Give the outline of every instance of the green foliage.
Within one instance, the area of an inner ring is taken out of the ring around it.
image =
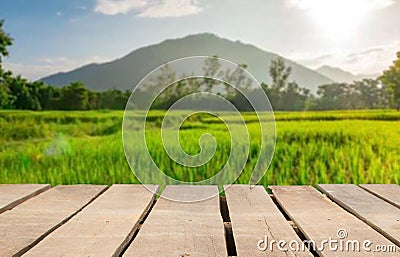
[[[277,58],[277,59],[272,61],[269,69],[269,73],[272,79],[272,88],[281,91],[287,86],[288,80],[291,74],[291,67],[286,66],[285,61],[281,58]]]
[[[15,77],[9,80],[9,88],[10,92],[14,99],[12,103],[13,109],[32,110],[41,110],[41,106],[39,100],[39,94],[38,87],[36,83],[28,83],[28,81],[20,76]]]
[[[12,38],[3,30],[4,20],[0,20],[0,109],[1,109],[10,105],[12,101],[13,100],[11,95],[10,94],[8,85],[11,74],[10,72],[7,72],[2,69],[2,58],[8,56],[8,52],[7,47],[12,45]]]
[[[0,20],[0,69],[1,71],[1,66],[2,58],[8,56],[8,52],[7,48],[12,45],[12,43],[13,39],[3,30],[4,20]]]
[[[400,183],[400,151],[398,145],[400,138],[400,113],[395,111],[377,111],[291,112],[276,113],[277,127],[277,144],[274,158],[270,167],[260,184],[267,185],[334,183]],[[139,183],[130,170],[125,159],[121,139],[122,111],[58,112],[1,111],[0,116],[0,169],[2,173],[0,183],[36,183],[67,184],[87,183],[100,184],[127,183]],[[180,133],[182,146],[188,153],[194,154],[199,151],[198,139],[205,131],[216,136],[218,144],[216,155],[207,166],[190,170],[175,164],[166,156],[159,139],[159,123],[166,113],[160,111],[152,111],[149,115],[149,130],[146,136],[150,152],[159,166],[171,175],[177,178],[194,181],[213,175],[225,162],[230,150],[230,139],[224,125],[214,117],[204,114],[191,117],[184,123]],[[259,132],[255,113],[243,113],[251,135],[249,158],[243,174],[236,182],[247,184],[260,147],[257,139]],[[229,119],[235,117],[226,112],[225,117]]]
[[[291,68],[286,66],[285,61],[281,58],[279,58],[273,61],[272,61],[269,69],[269,73],[272,79],[272,85],[270,86],[264,83],[261,85],[263,89],[269,97],[272,106],[274,110],[288,111],[297,110],[304,110],[308,109],[308,102],[312,97],[309,90],[300,87],[295,81],[289,83],[289,79],[291,74]]]
[[[384,85],[386,85],[391,97],[391,101],[393,105],[398,109],[396,110],[400,110],[400,52],[398,52],[397,55],[397,60],[395,60],[393,64],[388,70],[384,71],[384,73],[380,78],[380,79]]]
[[[130,95],[130,91],[123,92],[119,90],[115,89],[113,89],[101,93],[97,93],[97,105],[96,105],[92,103],[92,108],[90,109],[103,109],[116,110],[120,110],[124,109]],[[91,92],[89,92],[93,95],[95,93]],[[94,99],[93,97],[92,100]]]
[[[85,110],[89,109],[89,93],[87,89],[85,87],[83,83],[79,82],[75,82],[73,83],[72,83],[68,86],[64,87],[61,91],[60,107],[63,109],[68,110]]]
[[[5,72],[2,70],[0,65],[0,109],[4,109],[11,108],[12,104],[15,100],[15,96],[12,95],[10,91],[9,85],[11,78],[11,72]]]
[[[204,80],[206,86],[206,90],[207,92],[211,92],[211,91],[216,84],[216,81],[210,78],[219,76],[218,75],[218,71],[221,67],[221,65],[218,60],[216,56],[209,58],[205,61],[205,64],[203,68],[204,74],[204,76],[209,77]]]
[[[377,80],[365,79],[361,81],[357,81],[352,84],[338,83],[320,86],[318,92],[319,97],[316,104],[315,109],[321,110],[342,109],[372,109],[387,108],[389,107],[388,96],[386,89],[380,85],[380,84]]]

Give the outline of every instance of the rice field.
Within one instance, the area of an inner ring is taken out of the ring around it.
[[[284,185],[328,183],[393,183],[400,184],[400,111],[374,111],[314,112],[276,113],[276,145],[274,157],[268,170],[260,183],[266,186],[274,184]],[[94,184],[139,183],[131,171],[125,158],[122,142],[122,111],[52,112],[0,111],[0,183],[31,183],[72,184],[89,183]],[[230,148],[229,134],[224,125],[217,118],[207,115],[197,115],[188,119],[183,125],[180,135],[183,149],[192,155],[199,152],[198,138],[205,132],[215,135],[218,144],[215,156],[205,165],[188,172],[187,168],[175,163],[168,158],[159,139],[159,127],[165,113],[159,111],[153,111],[148,118],[149,126],[146,136],[150,152],[156,164],[170,176],[184,181],[197,181],[211,176],[226,163]],[[235,183],[248,183],[259,149],[258,135],[259,131],[256,117],[250,113],[243,113],[250,135],[250,150],[244,171]]]

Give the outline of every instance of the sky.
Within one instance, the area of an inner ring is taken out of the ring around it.
[[[4,28],[14,39],[14,43],[10,50],[10,56],[4,60],[4,67],[33,80],[61,71],[67,71],[93,62],[100,63],[119,58],[140,47],[161,42],[166,39],[183,37],[189,34],[208,32],[214,33],[221,37],[252,44],[267,51],[276,53],[312,68],[317,68],[323,65],[338,67],[356,74],[372,74],[379,73],[391,64],[400,48],[400,0],[213,0],[48,0],[3,0],[0,9],[0,18],[5,20]]]

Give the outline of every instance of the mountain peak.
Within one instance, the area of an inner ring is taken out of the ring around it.
[[[193,34],[180,38],[164,40],[160,43],[140,48],[135,50],[123,57],[110,62],[96,65],[90,65],[84,66],[69,72],[55,74],[42,79],[45,83],[61,86],[66,85],[74,81],[81,81],[86,84],[89,88],[96,90],[106,90],[114,87],[122,90],[131,89],[148,73],[160,65],[176,59],[191,56],[211,56],[215,55],[233,62],[248,65],[248,69],[255,77],[260,82],[270,83],[271,79],[268,73],[268,69],[271,62],[280,56],[277,54],[265,51],[253,45],[227,39],[211,33],[201,33],[199,34]],[[285,58],[286,64],[292,67],[292,75],[291,79],[296,81],[299,85],[307,88],[315,93],[318,86],[324,84],[332,83],[332,80],[321,74]]]
[[[319,68],[314,71],[316,71],[325,76],[337,82],[342,83],[351,83],[355,81],[364,79],[368,78],[372,79],[376,78],[380,75],[379,74],[361,75],[355,75],[352,73],[336,67],[333,67],[328,65],[324,65]]]

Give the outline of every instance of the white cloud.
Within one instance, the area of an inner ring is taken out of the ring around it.
[[[102,14],[109,15],[126,14],[133,11],[137,11],[137,17],[150,18],[181,17],[200,13],[203,9],[197,2],[197,0],[97,0],[96,7],[95,5],[94,11]]]
[[[57,16],[62,16],[64,14],[60,11],[59,11],[57,12],[56,13]]]
[[[97,56],[91,56],[93,57],[78,59],[71,59],[63,57],[55,58],[43,58],[34,63],[20,63],[10,62],[6,60],[4,63],[4,67],[6,70],[10,70],[16,75],[20,75],[31,80],[36,80],[49,75],[60,72],[64,72],[92,63],[99,63],[108,61],[111,59]]]
[[[144,0],[97,0],[97,3],[95,7],[94,11],[100,13],[107,15],[125,14],[133,10],[137,10],[144,7],[149,4]]]
[[[347,71],[351,72],[356,75],[361,74],[373,74],[380,73],[391,65],[394,59],[396,59],[396,52],[398,52],[400,48],[400,42],[398,41],[388,44],[371,47],[360,51],[334,52],[327,53],[312,57],[312,54],[308,53],[299,54],[294,56],[290,56],[289,58],[293,59],[302,64],[314,69],[323,65],[327,65],[340,68]]]
[[[196,1],[184,0],[164,0],[157,4],[150,6],[138,15],[140,17],[156,18],[171,17],[179,17],[197,14],[202,12],[203,8],[197,5]]]

